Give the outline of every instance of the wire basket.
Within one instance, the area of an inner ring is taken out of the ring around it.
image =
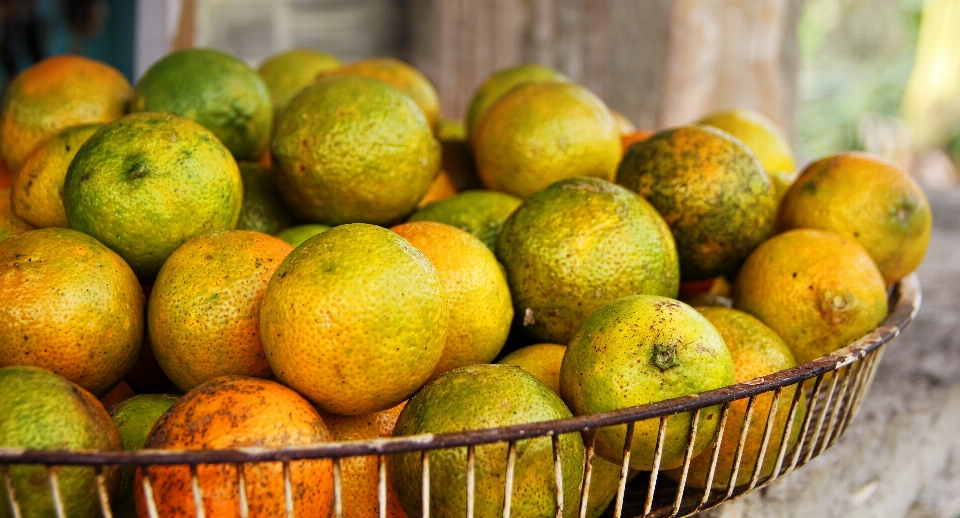
[[[334,498],[332,516],[340,518],[349,504],[343,497],[342,460],[349,457],[377,456],[379,517],[386,517],[388,456],[419,451],[422,471],[422,516],[430,516],[430,452],[451,448],[466,449],[465,516],[473,518],[476,498],[476,447],[496,443],[506,444],[502,516],[510,517],[518,441],[541,437],[553,440],[555,487],[555,516],[587,516],[589,490],[594,469],[596,430],[611,426],[627,426],[617,491],[605,515],[659,517],[689,516],[761,488],[819,456],[842,435],[859,410],[868,391],[886,344],[911,323],[921,303],[921,288],[914,274],[894,285],[890,295],[890,314],[878,328],[834,353],[787,370],[717,390],[601,414],[450,434],[416,436],[282,448],[246,448],[231,450],[149,450],[112,452],[29,450],[0,448],[0,478],[10,506],[10,516],[22,517],[9,466],[28,463],[44,465],[56,516],[66,518],[57,473],[62,466],[89,466],[95,472],[101,515],[112,518],[111,499],[103,469],[108,466],[140,466],[143,474],[141,487],[149,516],[158,517],[157,504],[149,467],[163,465],[188,465],[196,517],[209,516],[204,507],[204,488],[197,474],[199,465],[233,465],[238,477],[238,516],[247,517],[250,513],[244,472],[251,463],[273,462],[282,464],[284,508],[288,517],[301,516],[296,509],[290,463],[313,459],[331,459],[333,468]],[[587,453],[578,501],[565,501],[559,448],[561,434],[582,434]],[[701,454],[710,460],[703,490],[688,483],[701,409],[721,405],[715,442]],[[692,417],[682,465],[668,479],[660,469],[668,416],[689,412]],[[631,438],[637,425],[649,420],[658,431],[652,469],[628,482]],[[724,429],[735,425],[741,430],[731,465],[718,467]],[[755,461],[744,462],[744,452],[749,430],[762,426],[762,437]],[[747,401],[742,422],[731,422],[731,409],[736,401]],[[767,414],[753,415],[759,398],[770,396]],[[774,422],[784,407],[789,415],[781,432]],[[796,426],[801,427],[795,445],[788,439]],[[748,483],[735,484],[744,473],[750,473]],[[763,467],[774,458],[772,470]],[[729,473],[729,478],[716,476],[718,472]]]

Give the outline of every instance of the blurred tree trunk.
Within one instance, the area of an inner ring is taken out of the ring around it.
[[[753,108],[765,113],[792,135],[796,87],[797,51],[796,32],[802,0],[495,0],[476,3],[471,0],[410,0],[411,31],[410,58],[437,84],[446,117],[461,118],[474,89],[486,76],[498,69],[528,61],[553,66],[597,93],[641,128],[660,128],[691,122],[709,111],[729,107]]]

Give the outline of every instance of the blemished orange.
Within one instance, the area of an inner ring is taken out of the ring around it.
[[[433,372],[432,377],[461,366],[491,362],[502,349],[508,335],[514,313],[506,277],[494,254],[477,238],[465,231],[443,223],[421,221],[402,224],[390,229],[418,248],[436,268],[442,280],[449,305],[449,317],[443,353]]]
[[[700,280],[735,271],[752,250],[775,232],[778,202],[774,185],[756,158],[742,143],[721,130],[707,126],[682,126],[657,133],[645,141],[633,144],[625,154],[618,168],[616,182],[638,193],[650,202],[668,223],[676,240],[682,281]]]
[[[329,71],[321,72],[318,78],[342,75],[353,75],[367,77],[383,81],[396,87],[413,100],[420,107],[427,119],[430,129],[436,129],[440,119],[440,102],[438,94],[432,83],[421,71],[410,65],[394,58],[381,57],[360,60]]]
[[[222,376],[200,385],[179,399],[158,421],[147,438],[143,448],[190,450],[256,447],[272,448],[309,445],[330,441],[330,434],[319,413],[296,392],[275,382],[239,376]],[[333,498],[333,469],[330,459],[290,461],[289,465],[294,507],[299,515],[324,518],[330,515]],[[244,470],[249,516],[270,517],[285,515],[285,496],[283,467],[281,462],[245,463]],[[189,466],[153,466],[148,467],[158,514],[167,517],[192,517],[197,515]],[[212,464],[197,466],[198,480],[203,491],[202,503],[207,516],[228,518],[241,516],[237,465],[231,464]],[[136,491],[136,507],[138,516],[145,518],[149,516],[143,491]],[[138,467],[134,487],[142,487],[143,469]]]
[[[70,163],[83,143],[103,125],[92,124],[67,128],[37,147],[29,156],[14,180],[11,189],[11,202],[15,214],[36,228],[60,227],[69,228],[63,203],[63,184]]]
[[[189,241],[176,250],[164,264],[153,286],[147,313],[149,336],[157,362],[173,383],[186,392],[212,378],[230,374],[265,378],[272,375],[260,339],[260,305],[268,283],[274,272],[293,247],[279,238],[258,232],[237,230],[202,235]]]
[[[137,361],[144,333],[144,295],[133,271],[119,256],[91,237],[71,229],[50,228],[21,233],[0,241],[0,366],[29,365],[45,368],[66,378],[98,396],[103,396],[121,380]]]
[[[313,82],[318,74],[322,72],[335,69],[341,66],[339,59],[327,53],[313,49],[297,48],[271,56],[260,65],[257,71],[268,89],[272,103],[276,119],[285,109],[290,100],[303,88]]]
[[[365,224],[346,224],[327,230],[305,241],[290,253],[273,275],[263,298],[260,315],[262,344],[275,376],[308,398],[324,411],[346,415],[360,415],[387,409],[406,399],[429,379],[443,352],[449,317],[449,305],[441,276],[423,253],[397,234],[381,227]]]
[[[525,83],[504,95],[487,109],[471,138],[479,176],[486,188],[526,198],[560,180],[573,177],[595,177],[610,181],[614,179],[621,154],[620,132],[604,101],[581,85],[552,81]]]
[[[371,518],[379,516],[379,463],[376,455],[345,458],[341,460],[343,501],[343,518]],[[392,408],[375,413],[355,416],[342,416],[334,414],[321,414],[334,440],[339,441],[370,440],[391,437],[398,417],[406,402],[405,401]],[[389,477],[386,478],[386,518],[407,518],[406,514],[401,507]]]
[[[753,315],[779,335],[789,346],[799,364],[833,352],[877,327],[887,315],[888,308],[886,287],[882,275],[864,248],[854,240],[831,232],[812,229],[799,229],[785,232],[765,241],[747,258],[736,279],[733,292],[734,307]]]
[[[34,148],[66,127],[94,123],[106,123],[121,117],[126,111],[132,95],[131,85],[120,72],[105,63],[75,55],[60,55],[45,59],[27,69],[14,78],[5,90],[0,108],[0,152],[10,169],[16,174]]]
[[[897,164],[878,156],[857,152],[846,152],[820,159],[807,166],[800,174],[783,199],[778,218],[778,226],[781,231],[796,228],[813,228],[835,232],[858,242],[866,249],[877,265],[887,284],[892,284],[914,271],[924,259],[931,236],[933,221],[930,205],[922,189]]]

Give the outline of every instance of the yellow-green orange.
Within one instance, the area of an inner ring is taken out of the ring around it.
[[[270,234],[274,234],[290,226],[294,221],[293,216],[282,200],[276,184],[276,172],[269,167],[257,163],[247,162],[238,163],[243,186],[243,200],[236,228],[240,230],[249,230]]]
[[[767,172],[785,172],[794,173],[796,169],[793,154],[785,137],[779,128],[768,118],[761,113],[752,110],[742,109],[731,109],[712,113],[699,120],[698,124],[711,126],[727,132],[739,140],[756,155],[761,164]]]
[[[168,114],[141,113],[127,116],[104,126],[83,145],[69,167],[64,185],[64,206],[70,227],[91,235],[118,253],[145,282],[149,283],[172,252],[190,238],[213,231],[234,229],[238,218],[243,194],[242,182],[235,160],[213,134],[195,122]]]
[[[564,418],[572,416],[560,397],[530,374],[514,366],[484,364],[464,367],[447,372],[429,383],[410,399],[398,418],[394,436],[457,432]],[[546,437],[517,441],[511,502],[511,516],[519,518],[555,516],[556,484],[552,441]],[[467,452],[465,448],[452,448],[430,452],[430,516],[463,516],[466,509]],[[475,517],[490,518],[502,516],[507,453],[507,442],[475,447]],[[584,455],[583,443],[579,431],[560,435],[558,445],[565,517],[577,516]],[[420,516],[421,507],[422,465],[420,452],[388,456],[389,472],[404,510],[411,516]]]
[[[9,188],[0,189],[0,240],[12,235],[35,229],[33,227],[21,219],[13,213],[11,205],[11,192]]]
[[[832,352],[860,337],[880,324],[886,316],[888,307],[885,284],[881,274],[865,249],[854,240],[829,232],[811,229],[798,229],[779,234],[759,246],[745,262],[735,283],[733,295],[734,307],[752,314],[778,334],[787,343],[799,364]]]
[[[487,188],[526,198],[560,179],[585,176],[613,181],[621,154],[620,134],[617,125],[603,101],[584,87],[575,84],[555,82],[536,82],[518,86],[502,97],[486,111],[471,139],[480,178]]]
[[[402,224],[391,229],[421,251],[434,266],[443,282],[449,305],[449,320],[443,353],[433,372],[432,377],[458,367],[492,361],[502,349],[510,329],[513,312],[507,280],[493,253],[478,239],[466,232],[446,224],[425,221]]]
[[[560,371],[566,347],[558,344],[535,344],[516,350],[503,358],[497,363],[516,366],[533,375],[558,395],[560,395]],[[598,518],[614,498],[618,490],[621,465],[610,462],[595,454],[592,460],[592,473],[587,505],[587,518]],[[629,479],[637,475],[639,471],[630,469]]]
[[[458,193],[458,191],[451,178],[445,171],[441,170],[434,179],[425,195],[417,204],[418,209],[428,204],[452,197]]]
[[[100,396],[110,391],[134,365],[140,351],[144,330],[144,295],[134,273],[119,256],[92,238],[74,230],[54,228],[36,230],[12,236],[0,242],[0,366],[31,365],[47,369]]]
[[[5,448],[114,451],[122,449],[120,437],[108,413],[94,396],[64,378],[43,369],[32,367],[0,367],[0,448]],[[42,518],[56,515],[46,467],[37,465],[15,465],[9,467],[10,479],[24,518]],[[57,469],[58,487],[66,516],[84,518],[100,516],[97,484],[92,468],[79,466],[62,466]],[[118,467],[106,465],[104,472],[107,491],[113,491],[118,481]],[[0,491],[0,517],[6,518],[12,516],[6,491]]]
[[[443,352],[449,315],[448,303],[441,278],[436,269],[422,253],[397,234],[376,226],[365,224],[349,224],[335,227],[309,239],[288,255],[270,281],[261,306],[261,336],[268,361],[277,378],[307,397],[325,411],[345,415],[358,415],[384,410],[406,399],[430,377]]]
[[[330,229],[331,227],[325,225],[313,224],[305,224],[287,228],[276,234],[277,237],[289,243],[295,247],[299,245],[311,237],[325,231]]]
[[[407,221],[434,221],[454,226],[468,232],[479,239],[491,250],[496,251],[496,243],[505,220],[522,203],[520,199],[508,194],[494,191],[469,191],[424,206],[409,217]]]
[[[562,395],[575,415],[587,415],[647,404],[724,387],[734,383],[734,371],[730,353],[717,329],[697,311],[679,301],[659,296],[639,295],[620,299],[599,309],[587,319],[570,342],[563,360],[560,379]],[[672,469],[682,465],[687,446],[692,417],[689,412],[667,417],[660,469]],[[630,464],[633,469],[650,470],[653,465],[659,426],[658,418],[635,423]],[[596,451],[609,461],[619,463],[622,459],[626,425],[601,428],[596,435]],[[701,409],[693,452],[694,456],[704,452],[712,442],[718,426],[720,408],[716,406]]]
[[[343,518],[372,518],[379,515],[379,463],[376,455],[345,458],[341,460],[343,487]],[[371,440],[391,437],[398,417],[406,401],[392,408],[375,413],[355,416],[343,416],[332,414],[323,414],[323,419],[335,441]],[[385,515],[388,518],[406,518],[389,477],[386,484],[387,507]]]
[[[290,100],[302,89],[313,82],[319,73],[335,69],[341,66],[339,59],[327,53],[313,49],[293,49],[270,57],[261,64],[257,71],[266,86],[271,98],[275,116],[282,114]]]
[[[834,232],[857,241],[865,248],[877,265],[887,284],[892,284],[914,271],[921,263],[926,253],[932,230],[932,213],[924,192],[899,166],[883,158],[865,153],[849,152],[823,158],[812,163],[803,170],[785,197],[779,213],[778,226],[781,231],[796,228],[814,228]]]
[[[74,55],[61,55],[48,58],[32,66],[14,78],[4,91],[0,113],[0,151],[6,163],[15,174],[34,148],[66,127],[94,123],[106,123],[121,117],[126,111],[131,95],[131,86],[120,72],[105,63]]]
[[[11,201],[14,212],[25,221],[37,228],[57,227],[69,228],[63,204],[63,192],[64,180],[70,163],[83,143],[103,125],[98,124],[69,127],[37,147],[27,159],[11,185]]]
[[[257,159],[267,152],[273,120],[273,109],[267,88],[260,76],[240,59],[212,49],[186,49],[168,55],[151,66],[136,85],[130,103],[130,112],[165,112],[190,119],[209,129],[238,160]]]
[[[427,191],[440,167],[440,148],[423,113],[412,100],[395,87],[382,81],[365,77],[347,76],[323,79],[306,88],[292,101],[278,124],[272,147],[273,164],[278,168],[278,183],[282,197],[301,221],[333,225],[357,222],[384,224],[395,222],[412,212]]]
[[[179,399],[159,420],[149,434],[144,449],[199,450],[233,449],[247,447],[275,448],[313,445],[330,441],[330,434],[321,417],[308,401],[294,391],[275,382],[239,376],[222,376],[200,385]],[[302,516],[325,518],[331,513],[334,489],[332,462],[328,459],[290,461],[287,471],[281,462],[246,463],[242,466],[249,516],[283,516],[285,512],[285,470],[289,473],[289,487],[294,507]],[[203,491],[202,505],[208,516],[220,518],[242,517],[238,467],[234,464],[210,464],[196,466],[197,481]],[[159,516],[194,516],[198,514],[191,482],[191,469],[186,466],[154,466],[148,468]],[[139,518],[149,518],[144,492],[136,490],[136,508]],[[143,487],[142,469],[138,467],[134,487]]]
[[[399,89],[416,103],[424,113],[431,129],[436,127],[440,119],[440,106],[439,97],[434,87],[428,78],[421,72],[412,66],[394,58],[371,58],[354,62],[333,70],[320,73],[321,77],[347,75],[367,77],[383,81],[394,86]]]
[[[736,382],[741,383],[794,367],[796,362],[786,343],[772,330],[751,315],[734,309],[721,307],[701,307],[696,309],[717,328],[731,353]],[[747,398],[732,402],[722,437],[712,487],[716,489],[726,489],[729,484],[748,404]],[[744,485],[751,480],[759,455],[764,432],[773,400],[773,393],[763,393],[756,398],[745,442],[740,454],[740,468],[734,486]],[[766,448],[759,476],[761,480],[772,473],[784,435],[796,386],[792,384],[781,391],[769,442]],[[712,458],[709,454],[694,458],[689,468],[687,484],[699,488],[705,487]],[[798,438],[806,408],[805,398],[801,397],[794,411],[794,417],[787,443],[786,452],[790,452]],[[671,478],[679,479],[680,469],[667,472]]]
[[[560,391],[559,376],[563,357],[567,346],[556,344],[542,343],[524,347],[512,352],[496,363],[512,365],[520,368],[533,375],[559,395]]]
[[[109,408],[110,415],[119,432],[124,451],[130,451],[142,449],[150,431],[159,419],[177,400],[176,396],[161,394],[141,394],[119,403]],[[122,469],[115,497],[112,502],[112,508],[114,515],[120,518],[131,518],[136,517],[134,479],[136,470],[135,466],[127,466]]]
[[[661,132],[630,147],[618,168],[617,183],[637,192],[654,206],[668,223],[675,237],[680,260],[681,275],[684,280],[702,280],[735,270],[752,250],[775,231],[777,204],[775,187],[753,154],[737,140],[726,133],[708,126],[685,126]]]
[[[465,116],[465,124],[467,136],[471,141],[475,134],[481,119],[488,109],[499,99],[517,86],[530,82],[549,81],[570,82],[568,78],[555,70],[539,64],[528,63],[500,70],[488,77],[478,88],[473,95]]]
[[[260,305],[269,280],[293,247],[279,238],[257,232],[236,230],[203,235],[189,241],[175,251],[160,270],[150,296],[147,318],[149,334],[154,354],[159,365],[174,384],[186,392],[212,378],[229,374],[266,378],[272,374],[260,340]]]
[[[679,270],[675,246],[669,228],[652,206],[636,194],[620,186],[595,178],[573,178],[558,182],[528,199],[506,220],[497,245],[497,253],[507,272],[516,316],[527,333],[538,340],[566,344],[580,325],[593,311],[621,297],[637,294],[676,296],[679,283]]]

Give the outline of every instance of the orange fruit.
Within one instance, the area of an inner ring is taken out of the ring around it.
[[[634,143],[647,141],[654,133],[652,130],[637,130],[621,135],[621,148],[624,155]]]
[[[278,184],[282,197],[301,221],[331,225],[358,222],[389,225],[412,212],[426,193],[439,170],[440,148],[422,111],[415,103],[400,90],[385,82],[365,77],[347,76],[325,78],[306,88],[292,101],[278,124],[272,144],[273,163],[278,170]]]
[[[811,229],[798,229],[779,234],[759,246],[748,258],[741,269],[734,286],[733,297],[734,307],[752,314],[778,334],[788,345],[800,364],[833,352],[877,327],[886,317],[888,309],[886,287],[882,276],[866,250],[854,240],[829,232]]]
[[[559,180],[572,177],[594,177],[613,181],[621,153],[620,134],[615,122],[604,102],[582,85],[547,81],[523,84],[507,93],[488,109],[471,138],[480,179],[487,188],[526,198]]]
[[[440,223],[423,221],[402,224],[391,229],[421,251],[434,266],[443,282],[449,305],[449,317],[443,353],[433,372],[432,377],[461,366],[491,362],[501,350],[509,332],[513,314],[509,287],[503,271],[492,252],[477,238],[462,230]]]
[[[146,283],[151,281],[172,252],[190,238],[215,231],[234,229],[242,205],[243,186],[236,162],[216,136],[195,122],[168,114],[137,113],[105,125],[83,145],[70,165],[64,183],[64,206],[70,227],[93,236],[118,253]]]
[[[596,310],[619,298],[635,294],[678,295],[679,271],[676,250],[669,228],[653,207],[634,192],[597,178],[572,178],[558,182],[529,198],[506,220],[497,243],[497,254],[505,268],[510,285],[516,319],[526,333],[539,341],[566,344],[587,317]]]
[[[50,450],[86,450],[117,451],[121,449],[121,439],[108,413],[96,398],[90,393],[60,376],[36,367],[0,367],[0,444],[0,448]],[[57,516],[45,466],[14,464],[8,467],[11,482],[23,517],[44,517]],[[58,487],[66,516],[98,516],[100,510],[96,479],[93,468],[85,466],[57,466]],[[111,493],[117,485],[120,470],[115,466],[104,466],[104,472],[107,492]],[[4,516],[11,516],[7,490],[0,492],[0,509]]]
[[[12,183],[14,177],[14,173],[6,164],[1,158],[0,161],[0,190],[4,189],[8,189]]]
[[[277,237],[287,242],[295,247],[298,246],[311,237],[325,231],[330,229],[331,227],[325,225],[313,224],[306,224],[290,227],[285,229],[276,234]]]
[[[377,456],[360,456],[341,459],[343,502],[343,518],[367,518],[378,516],[379,508],[379,465]],[[406,402],[405,401],[392,408],[375,413],[355,416],[343,416],[332,414],[321,414],[334,440],[339,441],[370,440],[391,437],[398,417]],[[389,476],[386,481],[387,508],[385,516],[389,518],[406,518],[406,514],[400,505]]]
[[[56,228],[36,230],[12,236],[0,242],[0,366],[31,365],[44,368],[61,375],[98,396],[104,395],[118,383],[137,361],[144,332],[144,296],[134,273],[119,256],[91,237],[73,230]]]
[[[274,272],[293,247],[279,238],[256,232],[239,230],[207,234],[190,240],[175,251],[161,269],[153,286],[147,313],[149,336],[157,362],[173,383],[183,391],[188,391],[206,381],[219,376],[231,374],[265,378],[272,375],[260,339],[260,305],[268,283]]]
[[[147,437],[144,448],[190,450],[254,447],[272,448],[315,444],[330,441],[330,434],[321,417],[309,403],[294,391],[275,382],[238,376],[223,376],[204,383],[183,396],[161,417]],[[324,518],[330,515],[333,498],[332,462],[328,459],[289,462],[294,507],[300,515]],[[250,516],[283,516],[286,512],[283,468],[280,461],[244,464],[246,495]],[[224,517],[241,517],[237,466],[232,464],[211,464],[197,466],[198,479],[203,492],[202,503],[207,516]],[[197,515],[188,466],[155,466],[148,467],[159,516],[190,517]],[[139,517],[149,517],[143,491],[136,491],[136,508]],[[134,487],[141,488],[144,468],[138,467]]]
[[[426,205],[437,201],[449,198],[457,194],[458,191],[451,178],[445,171],[441,170],[431,184],[429,189],[422,199],[417,203],[417,208],[421,208]]]
[[[238,230],[249,230],[270,234],[274,234],[290,226],[294,220],[293,216],[281,199],[276,183],[276,171],[269,167],[258,163],[242,162],[238,164],[243,186],[243,200],[236,228]]]
[[[211,131],[238,160],[257,159],[268,151],[273,118],[273,111],[268,90],[260,76],[244,62],[235,57],[216,50],[192,48],[171,53],[155,63],[141,77],[134,90],[130,103],[130,112],[163,112],[190,119]]]
[[[734,271],[754,248],[774,233],[777,205],[775,188],[755,156],[737,140],[726,133],[708,126],[685,126],[664,131],[630,147],[618,168],[617,183],[639,193],[655,207],[670,226],[676,240],[682,280],[701,280]]]
[[[754,153],[767,173],[780,172],[794,173],[796,169],[794,158],[788,142],[780,129],[771,120],[761,113],[753,110],[741,109],[730,109],[714,112],[699,120],[697,124],[712,126],[728,133],[740,141]]]
[[[533,375],[559,395],[560,391],[560,369],[566,349],[564,345],[543,343],[530,345],[516,350],[501,359],[496,363],[516,366]]]
[[[261,337],[268,361],[277,378],[307,397],[325,411],[345,415],[360,415],[387,409],[406,399],[430,377],[443,352],[449,316],[449,306],[441,277],[424,254],[398,235],[380,227],[364,224],[349,224],[336,227],[310,238],[291,252],[276,271],[263,298],[260,315]]]
[[[554,81],[567,82],[571,80],[554,69],[539,64],[527,63],[499,70],[484,80],[474,93],[465,116],[465,128],[468,139],[472,142],[482,118],[493,104],[510,91],[523,84],[542,81]]]
[[[514,366],[482,364],[454,369],[429,382],[407,402],[397,421],[393,436],[400,437],[466,431],[572,417],[570,412],[559,396],[530,374]],[[555,469],[552,441],[546,436],[517,441],[511,501],[511,517],[561,516],[556,510],[556,478],[558,471],[562,479],[564,510],[562,517],[571,518],[577,516],[585,456],[581,434],[576,432],[559,435],[556,454],[560,463]],[[467,448],[448,448],[430,451],[430,516],[461,516],[466,507]],[[475,447],[475,516],[503,516],[504,483],[508,445],[505,441]],[[411,516],[421,516],[422,461],[419,451],[388,456],[389,474],[404,510]]]
[[[795,367],[796,362],[786,343],[772,330],[747,313],[725,307],[698,307],[697,310],[718,329],[732,356],[736,384]],[[748,399],[735,400],[731,405],[721,441],[712,487],[721,490],[728,487],[746,414]],[[772,408],[773,393],[763,393],[756,398],[744,446],[741,451],[740,468],[734,487],[746,484],[751,480],[759,455],[766,423]],[[792,385],[784,388],[780,395],[768,445],[760,469],[761,479],[772,474],[790,415],[790,406],[797,386]],[[712,456],[706,453],[693,459],[688,472],[688,485],[701,488],[705,486]],[[798,439],[806,409],[805,399],[801,396],[793,416],[793,422],[787,442],[787,454]],[[681,475],[680,470],[672,470],[667,474],[676,480]]]
[[[291,50],[274,55],[264,61],[260,66],[257,71],[264,82],[269,92],[276,119],[282,114],[291,99],[305,87],[313,82],[319,73],[335,69],[341,66],[340,60],[329,54],[317,50],[300,48]]]
[[[106,408],[107,408],[131,398],[135,396],[136,394],[133,390],[125,381],[122,381],[100,399],[101,404]]]
[[[923,190],[896,164],[880,157],[864,153],[848,152],[819,159],[805,168],[785,196],[779,213],[778,226],[781,231],[796,228],[814,228],[834,232],[856,241],[864,247],[877,265],[887,284],[892,284],[914,271],[923,260],[930,240],[933,225],[931,209]]]
[[[63,203],[63,186],[68,167],[82,144],[103,125],[97,124],[69,127],[38,146],[29,156],[14,180],[11,190],[11,201],[14,212],[21,218],[37,228],[59,227],[69,228]]]
[[[120,72],[105,63],[74,55],[60,55],[45,59],[20,73],[6,88],[0,108],[0,151],[6,163],[15,174],[36,146],[67,127],[93,123],[107,123],[120,117],[125,113],[132,94],[130,84]]]
[[[34,228],[14,214],[11,205],[11,193],[9,188],[0,189],[0,240],[12,235],[35,229]]]
[[[479,239],[491,250],[496,251],[496,243],[503,225],[508,216],[522,203],[520,199],[508,194],[494,191],[477,190],[460,193],[449,198],[425,205],[410,216],[407,221],[433,221],[450,225],[468,232]]]
[[[370,58],[351,63],[336,69],[320,73],[318,77],[343,76],[349,75],[367,77],[383,81],[394,86],[399,89],[416,103],[421,109],[426,117],[429,127],[435,129],[440,119],[440,104],[439,97],[433,85],[425,75],[413,66],[393,58]]]

